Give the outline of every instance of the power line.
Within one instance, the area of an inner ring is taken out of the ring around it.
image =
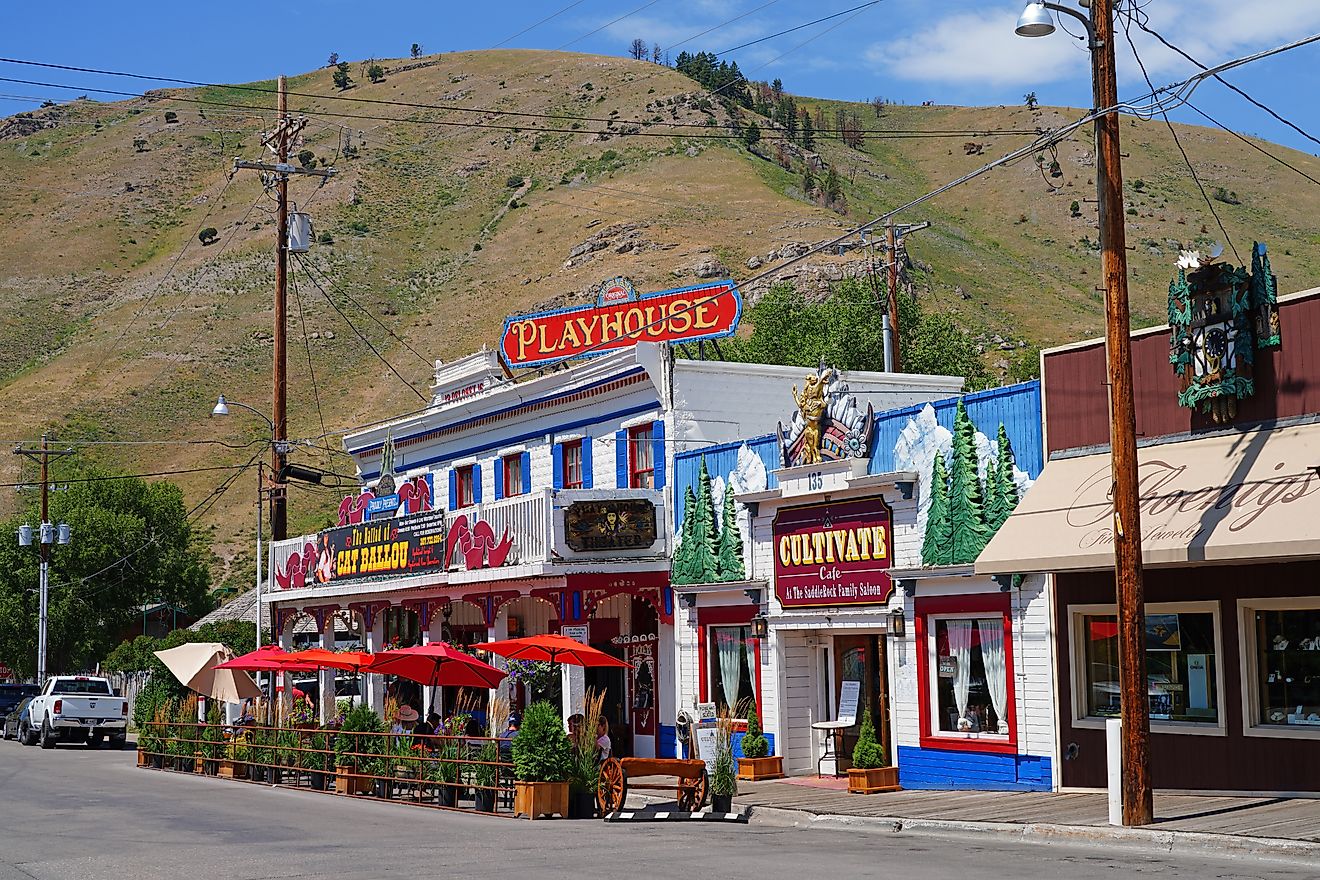
[[[556,48],[555,51],[561,51],[572,45],[597,33],[652,6],[656,4],[660,0],[649,0],[641,6],[610,21],[605,24],[562,45]]]
[[[566,12],[586,1],[584,0],[575,0],[575,1],[553,13],[494,45],[491,49],[497,49]]]
[[[1320,146],[1320,140],[1299,126],[1256,99],[1240,88],[1215,73],[1214,78],[1223,85],[1238,94],[1250,103],[1312,142]],[[1148,25],[1148,16],[1138,8],[1129,13],[1129,20],[1133,20],[1142,31],[1149,34],[1166,47],[1204,71],[1207,67],[1184,50],[1174,45]]]
[[[306,312],[299,287],[295,278],[291,279],[295,298],[298,308],[299,320],[303,333],[306,353],[307,364],[312,385],[316,410],[319,424],[324,435],[325,429],[325,424],[321,404],[318,384],[315,372],[310,344],[310,336],[307,330],[306,319]],[[328,437],[326,443],[328,448]]]
[[[678,129],[703,128],[705,124],[602,117],[568,113],[540,113],[446,104],[432,104],[338,94],[290,91],[288,96],[400,108],[572,122],[613,123],[617,125],[647,125]],[[200,88],[219,88],[263,94],[274,94],[276,90],[265,86],[230,85],[170,77],[7,58],[0,58],[0,62],[108,76],[169,83]],[[156,95],[0,77],[4,81],[38,86],[146,99],[154,102],[172,100],[209,106],[231,107],[256,112],[250,105],[168,95]],[[329,115],[391,122],[406,121],[394,117],[342,114],[325,111],[298,110],[303,115]],[[868,3],[783,32],[788,32],[878,4],[881,0]],[[827,128],[816,131],[821,136],[842,135],[841,131]],[[861,134],[886,134],[896,130],[878,129],[864,129]],[[1006,134],[1032,134],[1036,132],[1017,129],[1000,131]],[[983,129],[961,129],[958,134],[974,134],[987,131]],[[497,127],[486,124],[470,123],[475,127]],[[555,133],[563,130],[549,129],[535,129]],[[452,126],[466,123],[446,122]],[[581,130],[567,129],[573,133]]]
[[[749,16],[779,2],[779,0],[769,0],[769,1],[747,12],[706,29],[699,33],[673,44],[664,50],[666,52],[690,42]]]
[[[814,20],[770,35],[743,43],[715,54],[716,56],[723,55],[785,35],[829,20],[879,4],[883,0],[869,0],[871,1]]]
[[[52,483],[67,484],[81,484],[133,479],[142,479],[152,477],[180,475],[215,471],[230,470],[240,466],[210,466],[175,470],[171,470],[129,474],[113,474],[87,477],[52,480]],[[0,483],[0,488],[18,488],[25,487],[32,484],[26,482]]]
[[[429,398],[420,391],[400,373],[353,323],[320,283],[306,268],[307,264],[300,254],[294,253],[297,262],[304,270],[308,279],[321,293],[326,300],[355,334],[392,373],[421,399],[429,402]]]
[[[1242,261],[1240,255],[1219,214],[1206,191],[1198,173],[1190,160],[1166,111],[1161,114],[1177,148],[1197,187],[1239,265]],[[1155,89],[1130,33],[1132,21],[1132,17],[1129,13],[1124,33],[1136,61],[1149,88]]]
[[[1233,129],[1228,127],[1203,111],[1189,101],[1186,106],[1212,124],[1229,134],[1271,159],[1288,168],[1304,178],[1315,184],[1320,185],[1320,180],[1299,168],[1295,165],[1267,150],[1251,139]]]
[[[310,274],[314,273],[331,288],[343,296],[384,330],[390,336],[398,342],[411,353],[428,368],[434,368],[434,362],[419,352],[379,318],[339,285],[322,270],[316,267],[310,259],[303,259],[303,268]]]

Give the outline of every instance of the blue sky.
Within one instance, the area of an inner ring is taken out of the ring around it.
[[[324,0],[302,4],[161,2],[144,0],[111,3],[76,0],[49,7],[39,3],[10,3],[0,18],[0,55],[217,82],[245,82],[318,67],[333,50],[346,60],[406,55],[411,42],[421,42],[427,52],[491,48],[555,12],[561,13],[505,45],[553,50],[571,42],[570,50],[621,55],[635,36],[671,49],[720,51],[859,4],[862,0],[583,0],[510,0],[499,6],[480,3]],[[906,103],[1015,104],[1030,90],[1044,103],[1084,107],[1091,103],[1087,60],[1081,44],[1060,32],[1048,38],[1023,39],[1011,33],[1024,0],[885,0],[863,11],[733,52],[731,56],[752,79],[780,79],[796,94],[858,100],[878,95]],[[1152,28],[1209,65],[1320,31],[1320,0],[1140,0]],[[1319,42],[1230,74],[1229,80],[1320,138],[1320,46]],[[1206,83],[1194,94],[1194,104],[1229,127],[1314,153],[1320,148],[1216,83]],[[1157,86],[1184,78],[1193,68],[1134,28],[1137,48]],[[129,90],[151,85],[0,64],[0,76]],[[1119,35],[1120,94],[1133,98],[1147,91],[1126,40]],[[71,98],[78,92],[0,82],[0,95]],[[0,115],[32,108],[34,101],[0,96]],[[683,40],[739,16],[745,16],[687,44]],[[1173,115],[1177,121],[1204,122],[1185,109]]]

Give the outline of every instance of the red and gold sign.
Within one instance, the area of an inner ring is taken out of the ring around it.
[[[510,367],[535,367],[568,358],[598,355],[644,342],[690,342],[730,336],[736,331],[741,314],[742,300],[733,281],[722,282],[649,294],[633,300],[609,301],[615,297],[602,296],[606,303],[507,318],[501,342],[501,355]]]
[[[815,505],[784,509],[776,517],[773,527],[775,558],[775,593],[784,607],[836,606],[885,603],[893,589],[889,573],[892,560],[892,519],[890,510],[880,498],[857,501]]]

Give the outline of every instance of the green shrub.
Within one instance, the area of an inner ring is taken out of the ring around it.
[[[359,733],[377,734],[387,732],[387,728],[379,715],[367,705],[359,705],[352,708],[345,716],[334,744],[336,766],[352,766],[367,759],[356,759],[353,754],[378,755],[383,751],[384,737],[376,736],[367,736],[359,737],[352,735]]]
[[[742,751],[744,756],[748,758],[763,758],[769,754],[769,743],[762,731],[759,718],[759,712],[754,702],[748,712],[746,732],[742,741]]]
[[[530,705],[524,714],[521,727],[512,744],[512,754],[515,776],[518,780],[538,782],[562,782],[568,779],[571,767],[572,751],[557,707],[546,701],[539,701]]]
[[[198,236],[200,243],[204,246],[208,245],[217,239],[219,234],[217,229],[213,227],[207,227],[199,231]]]
[[[178,122],[178,117],[176,112],[172,111],[166,111],[164,114],[164,120],[167,124],[176,123]]]
[[[864,713],[861,728],[858,739],[854,747],[852,759],[853,766],[859,769],[873,769],[887,766],[883,747],[875,740],[875,731],[869,706]]]
[[[518,188],[522,186],[524,182],[524,177],[520,175],[510,175],[506,181],[506,186],[509,188]]]

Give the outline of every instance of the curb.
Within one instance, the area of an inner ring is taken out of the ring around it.
[[[750,806],[746,809],[753,824],[788,825],[823,829],[899,833],[908,832],[964,836],[999,835],[1039,844],[1051,844],[1122,846],[1175,854],[1210,853],[1233,856],[1251,856],[1315,865],[1320,864],[1320,844],[1297,840],[1253,837],[1203,832],[1033,823],[935,820],[898,817],[870,817],[829,814],[814,814],[808,811],[776,807]]]
[[[742,807],[751,825],[812,828],[834,830],[964,836],[995,835],[1041,845],[1117,846],[1171,854],[1212,854],[1226,856],[1246,856],[1313,866],[1320,865],[1320,843],[1277,838],[1265,838],[1203,832],[1035,823],[936,820],[901,817],[874,817],[833,814],[816,814],[806,810],[751,805]],[[663,803],[673,799],[639,793],[628,796],[645,804]]]

